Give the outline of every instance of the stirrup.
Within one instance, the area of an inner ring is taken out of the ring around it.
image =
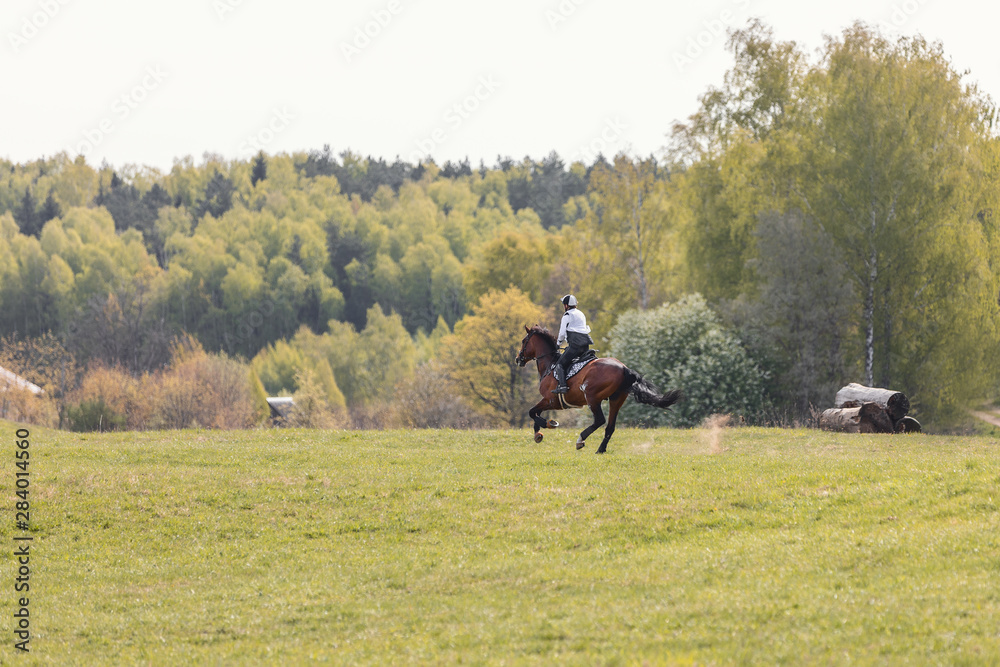
[[[554,389],[552,391],[553,394],[564,394],[568,392],[568,386],[564,385],[559,385],[561,386],[558,386]]]

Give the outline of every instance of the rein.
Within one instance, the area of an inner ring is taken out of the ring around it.
[[[556,349],[548,353],[541,355],[536,355],[535,359],[540,360],[547,357],[559,354],[558,346]],[[525,342],[533,336],[539,332],[533,331],[529,333],[529,334]]]

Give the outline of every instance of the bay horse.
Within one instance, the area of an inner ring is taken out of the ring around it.
[[[551,372],[558,350],[556,339],[549,330],[537,325],[530,328],[525,324],[526,334],[521,343],[521,348],[515,360],[520,367],[535,359],[540,380],[539,389],[543,399],[528,411],[534,423],[536,444],[543,439],[542,428],[556,428],[557,422],[540,417],[541,411],[566,409],[588,406],[593,413],[594,422],[580,433],[576,446],[578,450],[584,448],[587,437],[607,422],[604,437],[596,453],[605,453],[610,439],[614,432],[618,412],[630,394],[640,403],[666,408],[681,398],[681,391],[676,389],[661,395],[655,386],[614,358],[599,358],[585,366],[568,381],[569,391],[561,397],[551,391],[559,385]],[[606,398],[609,402],[610,408],[609,418],[605,419],[602,403]]]

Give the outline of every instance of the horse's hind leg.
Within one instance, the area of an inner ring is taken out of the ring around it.
[[[580,433],[576,446],[578,450],[584,448],[586,438],[605,423],[606,420],[603,412],[601,399],[593,398],[589,398],[588,404],[594,416],[594,422]]]
[[[603,440],[596,453],[605,453],[609,441],[615,431],[616,425],[616,421],[618,413],[628,396],[627,392],[622,392],[620,396],[612,396],[610,400],[610,408],[608,422],[605,430],[605,434]]]

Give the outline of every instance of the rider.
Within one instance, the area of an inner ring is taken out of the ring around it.
[[[553,371],[554,376],[558,382],[558,387],[552,391],[557,394],[563,394],[567,392],[566,375],[570,365],[574,359],[585,353],[593,342],[589,334],[591,330],[587,324],[585,315],[577,308],[577,300],[574,295],[568,294],[561,299],[564,308],[564,312],[557,341],[561,345],[564,341],[568,344],[567,348],[557,361]]]

